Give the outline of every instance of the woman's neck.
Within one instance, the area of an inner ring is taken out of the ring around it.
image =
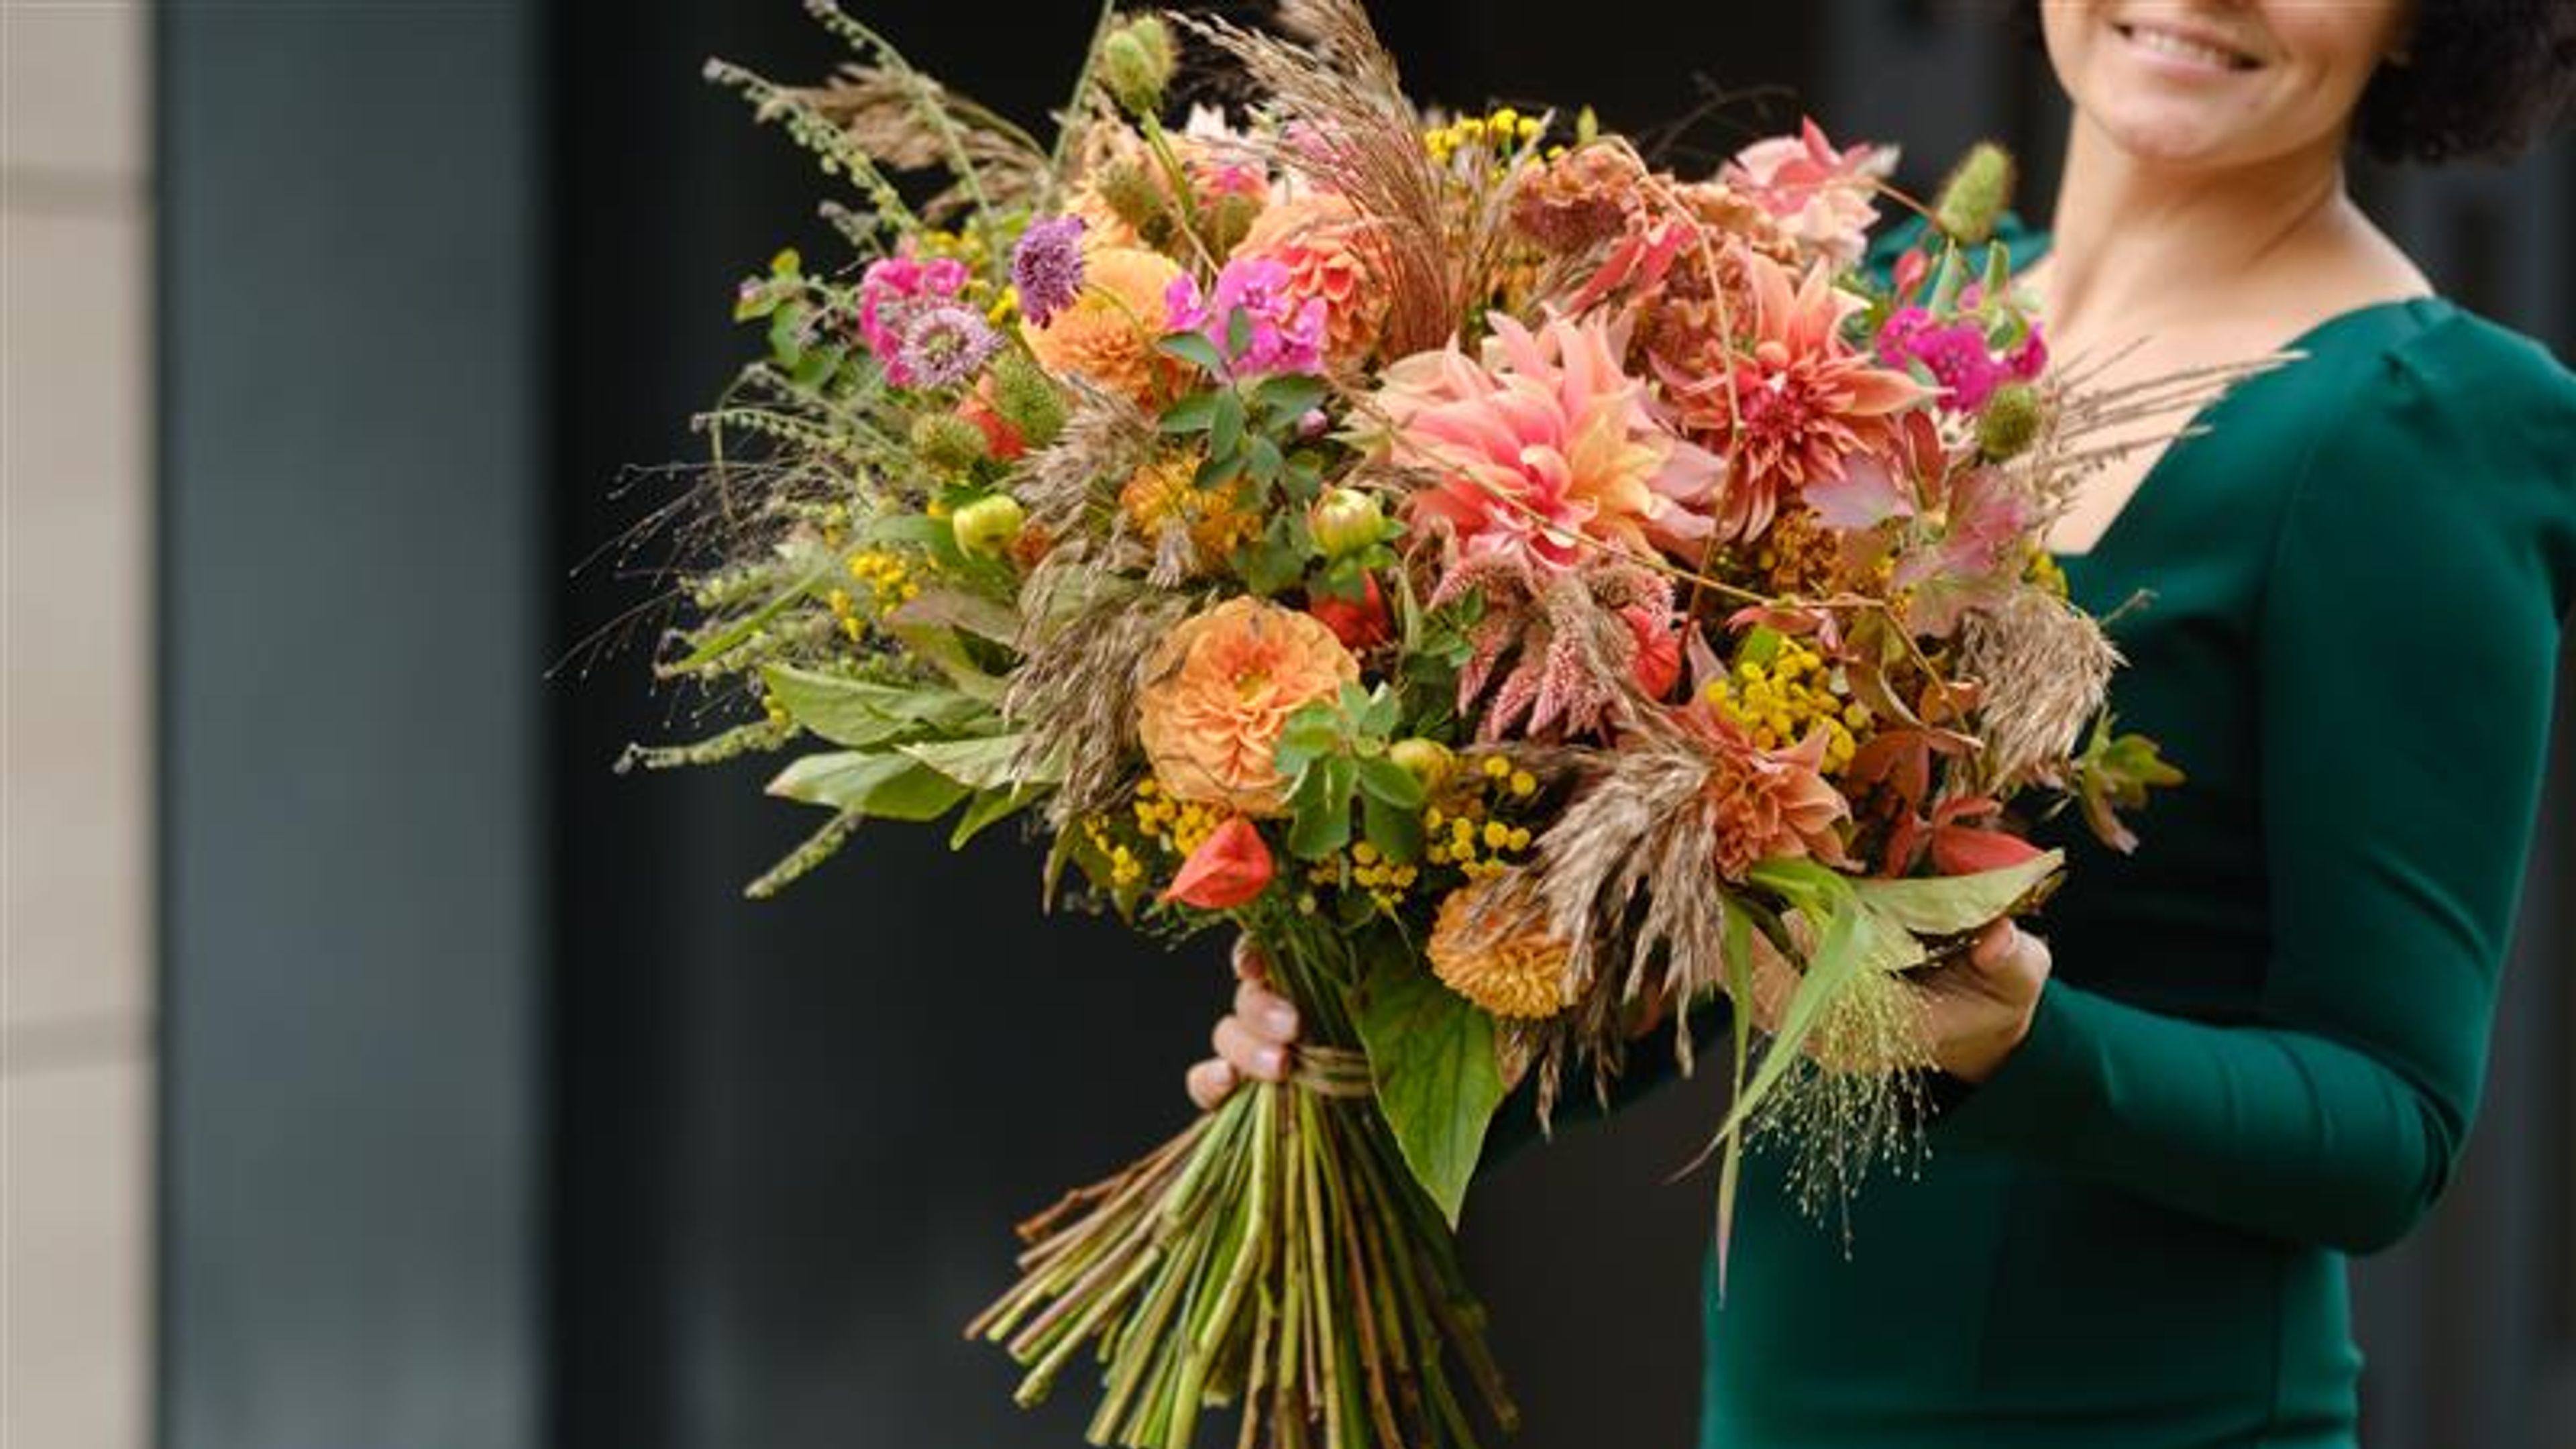
[[[2342,226],[2362,222],[2346,195],[2339,148],[2300,153],[2229,171],[2187,170],[2157,165],[2124,150],[2079,113],[2073,124],[2044,268],[2045,306],[2060,332],[2080,333],[2090,317],[2120,317],[2128,328],[2173,314],[2182,288],[2207,289],[2212,279],[2255,280],[2287,256],[2319,241],[2330,246]]]

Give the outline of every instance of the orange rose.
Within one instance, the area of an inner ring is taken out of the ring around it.
[[[1324,624],[1304,614],[1244,595],[1182,622],[1160,644],[1149,661],[1140,703],[1139,736],[1160,780],[1179,799],[1219,805],[1255,818],[1284,814],[1287,783],[1275,767],[1275,748],[1288,716],[1309,703],[1330,699],[1359,676],[1357,661]]]

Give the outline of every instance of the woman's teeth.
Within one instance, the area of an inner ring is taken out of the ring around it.
[[[2146,49],[2185,60],[2230,70],[2251,68],[2252,62],[2245,57],[2192,40],[2171,32],[2147,26],[2124,25],[2115,27],[2126,39]]]

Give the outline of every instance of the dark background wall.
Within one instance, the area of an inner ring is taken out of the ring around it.
[[[1003,1284],[1011,1221],[1183,1123],[1179,1078],[1227,993],[1218,945],[1168,955],[1096,920],[1038,917],[1035,855],[997,831],[957,857],[926,832],[870,828],[826,871],[763,906],[736,892],[813,821],[756,793],[764,765],[645,779],[608,772],[625,742],[687,732],[687,701],[652,696],[628,616],[653,590],[599,554],[676,485],[626,468],[699,455],[687,427],[755,341],[726,320],[732,287],[785,241],[835,254],[812,209],[832,184],[696,71],[711,52],[787,79],[819,74],[838,53],[788,1],[634,0],[612,12],[530,4],[163,11],[169,858],[165,1439],[188,1449],[645,1449],[1079,1442],[1083,1391],[1034,1416],[1010,1408],[1008,1362],[951,1331]],[[1736,96],[1682,151],[1712,155],[1797,116],[1761,88],[1789,86],[1842,134],[1903,139],[1919,185],[1971,136],[2002,134],[2045,182],[2062,122],[2043,68],[1984,7],[1850,0],[1806,8],[1590,0],[1572,26],[1561,3],[1407,0],[1375,6],[1419,94],[1445,102],[1590,100],[1612,126],[1649,131],[1719,92]],[[2375,1448],[2565,1445],[2576,1355],[2569,888],[2576,876],[2565,785],[2554,799],[2471,1167],[2432,1231],[2362,1270]],[[1697,1267],[1710,1224],[1707,1179],[1664,1186],[1719,1104],[1686,1087],[1498,1172],[1470,1206],[1468,1236],[1538,1448],[1686,1442],[1695,1407]],[[2576,325],[2562,273],[2574,163],[2565,146],[2512,172],[2364,182],[2447,288],[2570,353]],[[908,0],[855,7],[952,84],[1032,120],[1061,99],[1089,6],[995,9]]]

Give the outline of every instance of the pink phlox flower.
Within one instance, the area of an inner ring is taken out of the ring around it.
[[[1166,292],[1167,331],[1200,333],[1228,359],[1226,373],[1229,378],[1321,372],[1329,306],[1321,297],[1297,298],[1290,289],[1291,273],[1283,263],[1264,257],[1229,262],[1221,271],[1212,291],[1202,288],[1194,276],[1184,274],[1173,281]],[[1228,345],[1232,320],[1239,310],[1249,321],[1249,338],[1239,356]]]

